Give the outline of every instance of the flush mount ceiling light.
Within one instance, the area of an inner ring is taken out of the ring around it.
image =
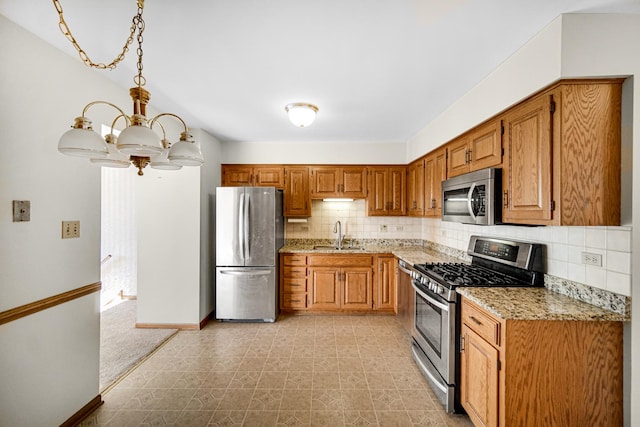
[[[289,120],[296,126],[301,127],[305,127],[311,125],[314,121],[319,108],[314,105],[307,103],[291,103],[285,106],[285,110],[288,114]]]
[[[92,163],[107,167],[128,167],[130,163],[138,167],[138,175],[143,175],[142,169],[149,164],[153,168],[165,170],[175,170],[185,166],[202,166],[204,160],[199,144],[195,142],[185,122],[178,116],[172,113],[162,113],[150,119],[146,118],[146,106],[150,99],[150,93],[142,87],[147,83],[142,74],[143,65],[142,61],[143,51],[142,46],[145,23],[142,16],[145,0],[137,0],[138,12],[133,18],[129,36],[120,54],[109,64],[93,63],[74,38],[63,17],[63,11],[59,0],[52,0],[60,18],[59,25],[62,32],[77,50],[84,63],[92,68],[105,69],[115,69],[118,63],[122,61],[135,37],[138,44],[137,74],[133,79],[136,87],[129,89],[133,102],[133,114],[129,116],[118,106],[106,101],[93,101],[85,106],[80,117],[75,119],[72,129],[63,134],[58,144],[58,150],[66,155],[90,158]],[[88,109],[97,104],[107,105],[116,109],[118,113],[111,126],[111,133],[104,139],[93,130],[91,120],[85,115]],[[158,120],[167,117],[172,117],[180,122],[183,128],[178,141],[172,145],[166,138],[165,130]],[[117,138],[113,133],[115,123],[121,118],[125,119],[125,127]],[[153,129],[156,123],[162,132],[162,139]]]

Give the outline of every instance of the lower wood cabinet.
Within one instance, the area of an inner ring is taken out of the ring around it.
[[[396,294],[394,264],[394,257],[390,255],[356,254],[310,254],[281,254],[280,281],[280,305],[282,311],[335,312],[395,312]]]
[[[623,425],[622,386],[622,322],[600,321],[536,320],[509,320],[498,318],[464,297],[461,305],[460,396],[461,402],[475,426],[576,426],[619,426]]]

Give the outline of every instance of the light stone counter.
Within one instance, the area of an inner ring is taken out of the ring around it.
[[[563,320],[586,321],[628,321],[627,316],[589,304],[549,290],[543,287],[535,288],[475,287],[460,287],[455,290],[461,295],[493,314],[505,320]]]

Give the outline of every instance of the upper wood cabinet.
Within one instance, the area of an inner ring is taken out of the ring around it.
[[[318,199],[335,197],[350,198],[366,198],[366,166],[317,166],[315,167],[310,167],[310,175],[311,199]]]
[[[621,106],[621,80],[565,81],[526,101],[505,114],[505,159],[503,167],[503,222],[548,225],[577,225],[584,226],[620,224]]]
[[[406,180],[407,168],[404,166],[378,166],[376,167],[369,167],[367,171],[368,181],[367,212],[369,216],[401,216],[406,215]]]
[[[442,217],[442,181],[447,180],[447,148],[443,147],[430,153],[425,159],[425,182],[424,186],[425,190],[425,211],[424,215],[428,217]]]
[[[284,167],[277,165],[247,165],[223,164],[221,168],[222,172],[222,186],[251,186],[274,187],[282,189],[284,186]]]
[[[309,182],[309,168],[304,166],[285,166],[285,173],[284,200],[284,217],[307,217],[311,216],[311,204]]]
[[[423,157],[409,164],[407,176],[407,212],[409,216],[415,216],[419,217],[424,216],[425,212],[425,158]]]
[[[472,171],[488,167],[497,166],[502,163],[502,121],[499,119],[493,119],[486,123],[475,128],[471,131],[447,144],[448,152],[447,176],[451,177]]]

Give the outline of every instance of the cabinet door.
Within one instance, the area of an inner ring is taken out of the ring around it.
[[[255,167],[254,170],[254,177],[253,181],[255,186],[272,187],[280,188],[280,189],[284,188],[284,167]]]
[[[253,168],[249,166],[235,165],[222,165],[222,186],[252,186],[253,184],[252,177],[253,179]]]
[[[424,216],[425,208],[425,159],[421,159],[410,164],[408,168],[407,185],[407,193],[408,215],[411,216]]]
[[[496,120],[483,125],[469,135],[469,148],[470,170],[472,171],[502,164],[502,120]]]
[[[341,272],[341,308],[347,310],[372,310],[372,271],[371,267],[350,267],[348,268],[343,268]]]
[[[442,217],[442,182],[447,179],[447,152],[445,148],[441,148],[435,155],[435,166],[433,182],[433,191],[432,196],[435,209],[433,213],[435,217]]]
[[[289,217],[307,217],[311,216],[311,205],[309,189],[309,172],[307,167],[287,167],[285,171],[284,206],[284,216]]]
[[[503,164],[503,222],[525,223],[534,224],[539,220],[552,220],[551,202],[552,198],[552,167],[551,163],[552,137],[552,112],[553,96],[549,93],[533,99],[505,116],[505,160]]]
[[[366,194],[367,176],[365,167],[345,167],[340,169],[339,173],[340,173],[339,183],[341,187],[339,191],[341,197],[360,198],[365,198]]]
[[[339,172],[338,168],[332,167],[310,167],[311,183],[311,198],[321,199],[327,197],[338,197],[339,185]]]
[[[498,369],[499,357],[498,350],[485,341],[463,323],[461,332],[464,341],[460,356],[460,396],[461,402],[475,426],[497,427],[498,419],[499,399],[498,395],[499,373]]]
[[[406,215],[407,208],[406,207],[406,167],[402,166],[400,167],[391,167],[388,169],[387,200],[387,214],[391,216],[399,216]]]
[[[341,269],[333,267],[309,267],[310,293],[309,309],[314,310],[338,310],[340,307],[340,280]]]
[[[468,150],[469,146],[469,141],[467,136],[464,136],[453,141],[446,145],[449,153],[447,169],[447,176],[450,177],[456,176],[470,171]]]
[[[376,281],[374,303],[374,309],[379,310],[396,311],[396,294],[395,271],[394,256],[377,256]]]
[[[388,186],[388,173],[387,168],[381,167],[372,167],[368,169],[368,186],[367,209],[368,216],[386,215],[388,210],[388,204],[386,194],[386,190]]]

